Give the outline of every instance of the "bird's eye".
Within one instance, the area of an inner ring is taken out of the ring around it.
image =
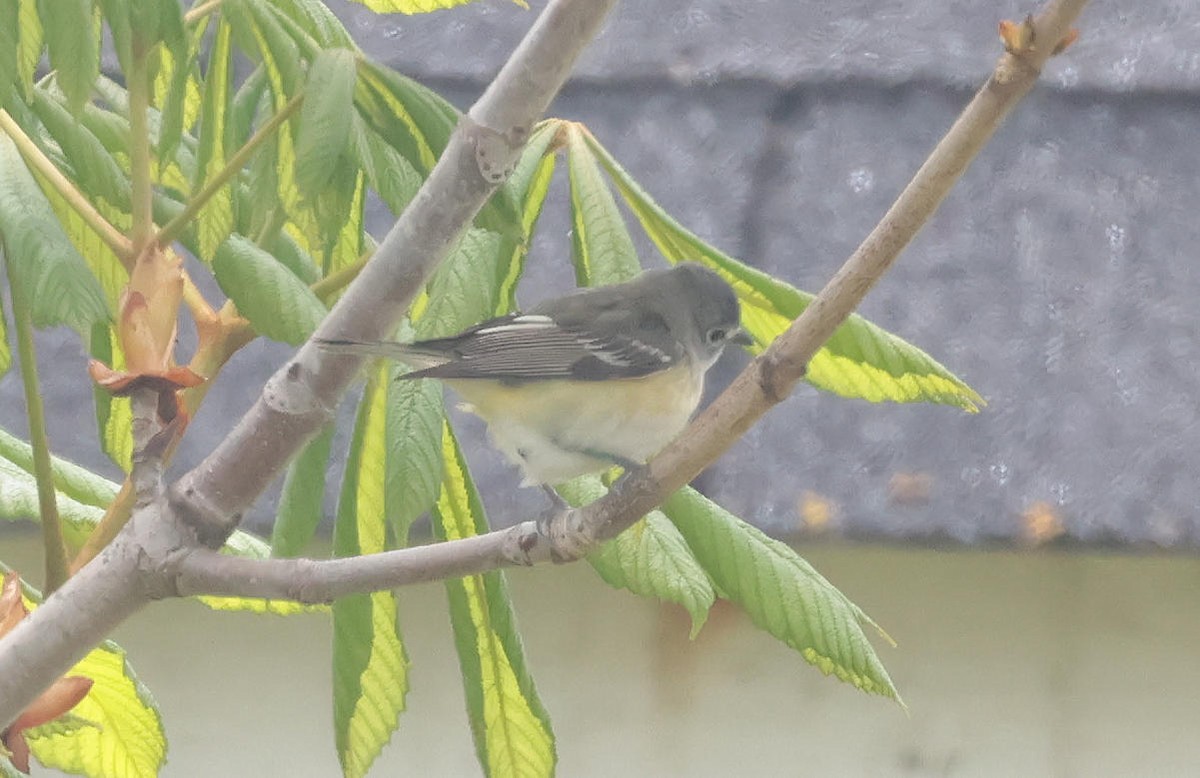
[[[707,332],[707,340],[710,345],[715,345],[724,341],[727,335],[726,329],[718,328],[713,328]]]

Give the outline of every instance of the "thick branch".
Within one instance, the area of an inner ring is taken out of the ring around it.
[[[573,561],[623,531],[710,465],[769,409],[790,394],[812,356],[852,312],[932,214],[1013,106],[1031,89],[1055,44],[1063,37],[1087,0],[1053,0],[1033,22],[1035,47],[1002,56],[991,78],[978,92],[889,211],[800,317],[717,398],[673,444],[599,501],[556,517],[550,524],[548,539],[530,522],[480,536],[368,556],[324,561],[300,560],[234,560],[207,553],[184,553],[172,566],[178,593],[258,596],[320,602],[348,594],[547,561]]]
[[[318,329],[316,336],[328,338],[380,339],[388,335],[463,230],[495,190],[497,179],[484,173],[508,166],[518,155],[532,125],[539,119],[564,81],[583,47],[596,33],[615,0],[558,0],[550,3],[489,88],[464,118],[424,185],[353,284]],[[326,423],[343,391],[355,378],[363,358],[331,355],[307,344],[292,361],[270,379],[260,399],[216,450],[172,487],[172,504],[195,526],[202,528],[205,541],[213,545],[224,539],[263,490],[279,475],[293,454]]]

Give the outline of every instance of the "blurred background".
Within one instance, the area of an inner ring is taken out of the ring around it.
[[[929,352],[987,398],[980,414],[933,406],[872,405],[800,389],[701,478],[700,487],[742,516],[786,539],[896,637],[899,647],[879,649],[912,714],[827,679],[731,611],[719,611],[694,643],[680,614],[608,589],[583,567],[510,573],[535,676],[557,728],[562,775],[1182,775],[1200,773],[1200,676],[1193,648],[1200,639],[1200,453],[1197,436],[1200,154],[1200,19],[1192,2],[1093,0],[1080,21],[1081,37],[1045,74],[859,312]],[[645,0],[620,4],[550,114],[584,122],[667,210],[714,245],[803,289],[816,292],[871,228],[989,73],[1001,50],[995,26],[1037,7],[1007,0],[811,2],[807,0]],[[330,729],[328,622],[323,618],[265,619],[209,612],[192,603],[164,603],[137,616],[117,636],[165,710],[172,751],[165,775],[330,775],[336,768]],[[377,16],[358,5],[330,2],[366,51],[468,108],[539,12],[492,0],[420,17]],[[403,591],[402,620],[414,665],[409,710],[377,774],[471,775],[474,764],[440,586]],[[42,339],[43,378],[56,453],[117,477],[96,446],[84,351],[74,336],[51,332]],[[180,472],[212,449],[289,354],[282,345],[259,341],[233,359],[190,428],[174,470]],[[527,304],[571,286],[565,181],[558,181],[541,220],[520,298]],[[478,422],[458,419],[494,525],[510,524],[539,511],[543,503],[485,443]],[[0,527],[0,557],[38,570],[32,527]],[[25,435],[20,380],[13,372],[0,380],[0,426]],[[715,371],[714,391],[745,362],[734,354]],[[252,526],[269,529],[274,503],[261,502]],[[393,218],[377,205],[369,222],[380,236]],[[663,262],[643,240],[645,265]]]

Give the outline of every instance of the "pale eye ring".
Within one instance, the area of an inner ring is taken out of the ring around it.
[[[709,330],[706,336],[707,342],[711,345],[715,345],[724,341],[727,336],[727,332],[722,328],[718,327]]]

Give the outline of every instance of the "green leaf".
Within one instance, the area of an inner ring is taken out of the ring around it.
[[[651,597],[680,605],[688,611],[692,621],[691,638],[695,637],[703,626],[716,596],[708,576],[692,554],[679,531],[663,513],[655,510],[587,557],[588,561],[606,583],[615,588],[627,590],[641,597]],[[587,505],[608,492],[598,476],[586,476],[559,486],[558,490],[573,506]]]
[[[524,653],[503,574],[497,571],[446,581],[453,630],[464,682],[468,713],[477,754],[486,775],[492,776],[549,776],[554,774],[557,758],[551,725],[525,664]],[[435,535],[441,542],[475,535],[488,530],[481,501],[449,423],[444,425],[444,477],[432,524]]]
[[[4,315],[2,301],[0,301],[0,376],[4,375],[11,368],[12,362],[12,355],[10,346],[7,337],[7,321]]]
[[[669,498],[662,506],[720,592],[743,609],[754,624],[796,650],[809,662],[826,674],[830,674],[865,691],[888,697],[904,705],[888,674],[862,630],[862,624],[869,624],[890,641],[871,619],[787,545],[769,537],[688,487]]]
[[[309,67],[307,82],[304,89],[304,102],[300,110],[299,127],[296,140],[296,155],[297,159],[296,182],[303,196],[313,199],[328,185],[347,148],[350,134],[356,73],[355,53],[346,49],[327,49],[320,52]]]
[[[271,104],[276,112],[281,111],[301,87],[300,52],[295,41],[290,37],[269,5],[256,0],[239,0],[222,6],[223,14],[228,13],[235,28],[251,36],[260,56],[270,88]],[[302,247],[314,254],[319,241],[319,229],[314,215],[302,196],[296,181],[297,162],[294,129],[290,121],[280,126],[274,138],[275,170],[279,201],[296,229],[292,237],[302,237]]]
[[[323,48],[338,48],[356,50],[357,46],[336,15],[323,3],[318,0],[272,0],[270,7],[278,17],[285,18],[299,28],[318,45]]]
[[[470,227],[457,241],[428,284],[428,303],[418,310],[414,307],[415,328],[418,340],[449,336],[470,325],[490,317],[499,304],[500,288],[496,272],[497,260],[501,246],[501,237],[495,233]]]
[[[305,284],[272,256],[241,236],[235,234],[229,237],[217,251],[213,263],[214,273],[221,288],[259,333],[269,338],[298,346],[310,336],[327,312],[325,307]]]
[[[533,236],[555,169],[555,155],[551,148],[559,126],[558,121],[547,121],[535,129],[509,179],[508,185],[519,208],[523,236]],[[515,292],[518,282],[523,272],[529,245],[528,238],[515,239],[510,236],[503,236],[496,268],[499,278],[496,309],[490,313],[494,316],[502,315],[516,308]]]
[[[128,281],[128,274],[120,260],[91,224],[84,220],[51,181],[36,171],[31,171],[35,180],[52,209],[59,224],[84,260],[103,290],[110,316],[115,316],[120,296]],[[102,144],[103,152],[92,146],[90,153],[106,153],[113,164],[118,164],[104,138],[96,134],[97,123],[88,120],[93,108],[89,105],[84,111],[82,126],[97,140]],[[111,220],[111,208],[101,201],[95,199],[95,204],[101,209],[101,213]],[[127,182],[128,178],[122,169],[121,176]]]
[[[323,516],[326,477],[326,470],[329,460],[334,426],[329,425],[301,451],[300,455],[290,464],[286,474],[271,538],[272,555],[279,557],[295,557],[300,555],[311,540]]]
[[[362,60],[358,69],[358,82],[355,92],[355,106],[369,127],[406,159],[422,178],[426,177],[445,147],[459,118],[459,112],[440,96],[422,85],[370,60]],[[520,215],[511,189],[507,184],[499,187],[474,221],[478,227],[493,231],[515,240],[525,239],[520,229]]]
[[[392,524],[398,547],[407,545],[409,530],[415,520],[430,510],[440,494],[442,474],[442,444],[443,393],[439,382],[427,380],[393,381],[388,386],[387,431],[386,515]]]
[[[953,405],[974,412],[983,401],[978,394],[925,352],[856,315],[850,316],[808,364],[806,379],[817,388],[845,396],[873,401],[915,402],[922,401]],[[668,260],[674,262],[689,259],[702,262],[717,271],[735,288],[741,301],[743,326],[756,338],[755,352],[765,349],[807,306],[814,297],[741,263],[699,239],[662,210],[600,144],[588,133],[586,140],[650,238]]]
[[[89,677],[95,682],[87,696],[72,710],[72,714],[94,725],[61,731],[53,730],[30,738],[31,751],[45,766],[94,778],[127,778],[156,776],[166,757],[166,738],[157,704],[128,663],[123,649],[107,641],[89,654],[65,674]]]
[[[367,127],[361,116],[355,112],[351,126],[351,150],[367,178],[367,182],[391,211],[394,216],[399,216],[415,195],[421,184],[421,177],[409,162],[398,151],[388,144],[376,133]]]
[[[161,63],[155,78],[153,92],[154,104],[160,108],[161,118],[157,149],[157,156],[160,167],[165,168],[174,163],[174,156],[186,128],[190,130],[199,116],[203,100],[197,77],[196,60],[210,17],[204,17],[197,23],[180,51],[164,47],[161,51]]]
[[[105,509],[117,495],[119,487],[109,480],[65,459],[52,456],[51,461],[54,485],[59,494],[84,505]],[[0,428],[0,459],[5,460],[27,474],[33,474],[33,457],[31,445]]]
[[[99,74],[98,29],[94,22],[92,0],[39,0],[37,4],[49,53],[51,68],[56,71],[56,80],[67,97],[67,103],[72,113],[78,114],[90,96],[92,88]]]
[[[28,96],[32,88],[33,79],[44,48],[44,33],[38,9],[38,0],[19,0],[19,30],[18,66],[19,82],[24,93]]]
[[[218,25],[204,80],[197,156],[196,179],[192,189],[193,193],[198,192],[224,170],[233,145],[232,128],[229,122],[231,111],[232,28],[228,20],[222,19]],[[233,191],[231,184],[226,183],[217,190],[201,209],[196,218],[200,258],[206,261],[212,261],[217,250],[234,229]]]
[[[391,13],[420,14],[467,4],[474,0],[352,0],[378,13]],[[515,4],[528,10],[528,4],[523,0],[512,0]]]
[[[20,11],[19,0],[0,0],[0,107],[6,106],[14,90],[14,85],[18,77],[19,37],[20,25],[19,16]]]
[[[0,458],[0,519],[40,521],[40,517],[36,481],[32,473],[5,458]],[[60,518],[64,522],[67,539],[73,546],[79,546],[103,515],[104,509],[83,503],[59,491],[56,501]]]
[[[362,255],[364,234],[363,221],[366,191],[364,174],[351,165],[340,165],[334,172],[332,180],[318,195],[314,209],[320,232],[323,255],[322,266],[330,273],[357,262]]]
[[[393,734],[406,701],[408,660],[396,624],[397,608],[394,594],[390,590],[366,594],[358,594],[339,599],[333,606],[334,622],[333,659],[335,741],[344,776],[363,776]],[[385,502],[387,438],[387,390],[391,375],[389,366],[381,363],[373,371],[359,408],[334,529],[334,555],[342,557],[381,552],[386,548]]]
[[[567,129],[571,212],[573,227],[573,253],[577,283],[581,286],[610,285],[630,280],[642,271],[633,242],[597,162],[586,142],[579,124],[568,124]]]
[[[94,323],[107,319],[108,312],[103,293],[84,261],[66,235],[11,139],[0,135],[0,231],[7,260],[17,283],[21,285],[31,305],[34,324],[40,328],[66,323],[86,337]]]
[[[73,181],[89,195],[106,199],[110,204],[127,211],[130,206],[130,183],[127,176],[97,137],[61,104],[49,98],[45,90],[35,89],[33,93],[33,109],[70,164],[74,174]]]

